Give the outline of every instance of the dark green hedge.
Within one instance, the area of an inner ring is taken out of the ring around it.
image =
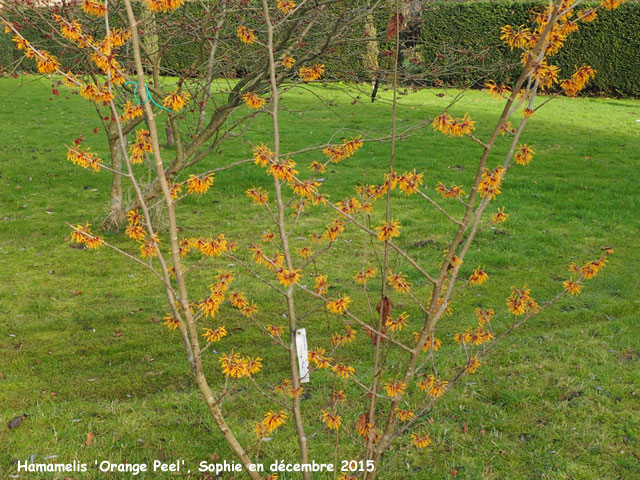
[[[419,64],[403,62],[406,72],[417,79],[416,83],[481,87],[488,78],[501,82],[511,80],[518,75],[520,51],[511,51],[498,39],[502,25],[531,25],[535,15],[547,2],[525,1],[512,2],[504,1],[443,2],[429,3],[423,15],[420,35],[422,40],[415,46],[423,61]],[[562,78],[570,76],[577,65],[588,64],[597,70],[597,77],[588,84],[586,94],[640,97],[640,1],[629,1],[613,11],[599,10],[597,21],[590,23],[581,23],[579,30],[570,36],[565,46],[550,62],[560,66]],[[354,46],[337,45],[321,59],[327,66],[327,71],[336,74],[349,71],[345,78],[369,78],[362,68],[364,44]],[[171,40],[163,60],[163,66],[174,72],[183,72],[197,55],[198,46],[187,33]],[[260,60],[248,58],[223,43],[219,52],[223,74],[232,75],[251,68],[250,63]],[[0,35],[0,72],[22,56],[13,47],[7,35]],[[391,13],[388,8],[381,8],[376,15],[379,38],[385,39],[386,25]],[[38,40],[29,35],[36,45],[49,46],[54,53],[63,53],[48,39]],[[188,9],[181,9],[181,15],[197,15],[198,4],[188,4]],[[381,54],[379,59],[382,67],[390,67],[390,57]],[[391,45],[381,41],[380,50],[390,50]],[[237,65],[238,57],[246,59],[247,65]],[[21,65],[25,68],[33,68],[32,62],[26,61]],[[233,44],[235,49],[247,47]]]
[[[540,2],[500,2],[447,3],[433,3],[423,16],[422,29],[423,44],[421,48],[425,59],[438,58],[443,65],[467,65],[469,71],[460,70],[442,77],[444,83],[480,86],[484,81],[479,79],[486,70],[487,76],[500,82],[512,79],[518,75],[519,51],[511,52],[499,39],[500,28],[505,24],[518,25],[532,25],[532,18],[543,8]],[[597,70],[597,77],[589,83],[586,93],[604,95],[640,97],[640,2],[627,2],[614,11],[599,10],[597,19],[590,23],[580,23],[580,29],[571,35],[562,50],[549,61],[561,67],[561,77],[569,77],[576,67],[586,63]]]

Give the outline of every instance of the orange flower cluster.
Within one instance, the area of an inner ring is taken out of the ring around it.
[[[259,357],[253,358],[248,356],[244,357],[237,353],[233,353],[229,354],[222,354],[219,359],[222,369],[223,374],[234,379],[238,379],[248,377],[260,371],[262,367],[261,358]],[[268,431],[272,431],[276,427]]]
[[[400,272],[396,273],[392,273],[390,272],[388,276],[388,281],[389,285],[393,287],[398,293],[406,293],[410,291],[412,284],[406,280],[406,275],[404,275]]]
[[[369,267],[366,271],[360,271],[356,274],[355,279],[357,283],[362,284],[366,284],[367,280],[372,279],[370,278],[375,278],[377,274],[377,270],[373,267]]]
[[[143,258],[150,258],[154,257],[158,255],[159,247],[160,240],[157,235],[154,235],[145,241],[140,244],[140,256]]]
[[[463,334],[458,333],[454,334],[454,341],[459,344],[464,344],[481,345],[484,343],[488,343],[493,340],[494,336],[490,331],[481,326],[478,326],[475,331],[470,327],[467,328]]]
[[[141,104],[133,105],[131,102],[127,101],[123,107],[123,113],[120,117],[120,120],[128,121],[143,116],[143,108]]]
[[[503,178],[506,171],[503,167],[497,167],[490,171],[487,168],[483,173],[478,188],[478,193],[482,198],[489,197],[495,200],[495,196],[501,194],[501,187]]]
[[[426,352],[432,349],[437,352],[442,345],[442,341],[430,335],[427,337],[422,349],[422,350]],[[413,338],[416,343],[419,341],[420,336],[420,332],[412,332]]]
[[[133,143],[129,148],[130,152],[130,160],[132,164],[142,164],[146,152],[147,153],[152,153],[151,135],[149,131],[145,129],[138,129],[136,133],[135,141]]]
[[[99,17],[104,17],[106,13],[106,7],[104,3],[99,1],[91,0],[84,0],[81,7],[84,12],[88,15]]]
[[[452,184],[448,189],[441,181],[436,185],[435,190],[444,198],[459,198],[467,193],[459,186]]]
[[[167,313],[163,318],[164,322],[163,323],[171,330],[176,330],[181,324],[180,320],[177,319],[171,315]]]
[[[190,175],[188,180],[186,182],[189,194],[202,194],[207,192],[214,183],[214,175],[215,174],[211,173],[201,178],[201,177],[194,175]]]
[[[331,223],[327,225],[326,229],[320,239],[331,242],[335,242],[335,241],[342,232],[344,232],[345,222],[339,219],[334,219]]]
[[[476,317],[478,321],[478,326],[483,326],[487,323],[489,323],[495,314],[495,311],[492,309],[487,309],[477,308],[475,311]]]
[[[240,25],[237,29],[237,36],[242,43],[249,44],[255,42],[256,38],[255,31],[245,26]]]
[[[296,163],[290,159],[285,159],[284,161],[274,162],[270,163],[267,173],[282,181],[289,182],[294,182],[294,176],[299,173],[295,168]]]
[[[449,382],[440,378],[436,379],[434,375],[429,375],[425,378],[417,383],[418,388],[423,391],[428,393],[431,397],[437,398],[441,397],[446,392],[447,386]]]
[[[431,438],[429,434],[425,434],[411,433],[412,444],[417,448],[422,449],[428,447],[432,442]]]
[[[329,429],[338,430],[342,424],[341,416],[337,414],[335,410],[330,412],[322,408],[321,413],[321,421],[326,424]]]
[[[511,286],[511,295],[507,298],[506,302],[509,312],[516,316],[522,315],[526,312],[534,312],[538,310],[539,306],[530,295],[530,290],[526,288],[526,286],[521,289]]]
[[[394,381],[384,384],[384,388],[388,396],[394,398],[399,395],[403,395],[406,390],[407,384],[404,382],[398,380],[394,380]]]
[[[275,337],[280,337],[283,335],[284,331],[284,327],[281,326],[267,325],[266,328],[270,335],[274,336]]]
[[[591,66],[583,65],[573,74],[571,78],[562,81],[560,85],[566,96],[574,96],[584,88],[589,80],[595,77],[596,72]]]
[[[282,269],[277,272],[277,277],[279,282],[286,287],[299,283],[302,276],[300,269],[290,271],[286,269]]]
[[[399,187],[402,192],[408,195],[414,194],[418,192],[420,186],[424,184],[423,173],[418,173],[415,169],[411,172],[404,172],[403,174],[395,176],[395,182]]]
[[[291,0],[278,0],[277,4],[277,8],[284,13],[287,14],[291,13],[295,8],[296,7],[296,3]]]
[[[402,422],[404,422],[410,420],[415,417],[415,416],[414,412],[410,410],[404,409],[394,408],[394,412],[397,418]]]
[[[328,277],[325,275],[317,275],[314,280],[314,292],[318,295],[323,295],[327,293],[329,288]]]
[[[342,378],[347,379],[355,374],[355,370],[353,367],[345,365],[344,363],[339,363],[339,364],[332,366],[332,370],[337,376]]]
[[[285,411],[281,411],[277,412],[269,411],[264,415],[264,419],[256,425],[255,429],[258,439],[263,439],[266,435],[271,433],[281,426],[285,424],[286,420],[288,417]]]
[[[510,215],[504,212],[505,208],[506,207],[501,207],[503,208],[498,208],[497,212],[492,216],[492,224],[505,223],[509,216]]]
[[[450,115],[445,113],[435,118],[432,123],[433,128],[448,136],[453,137],[471,135],[475,128],[475,121],[472,120],[467,113],[461,118],[455,118]]]
[[[402,328],[406,326],[409,316],[407,312],[403,312],[395,319],[388,315],[385,321],[385,326],[393,332],[402,330]]]
[[[128,219],[128,225],[125,234],[135,241],[140,242],[144,242],[146,238],[147,233],[143,226],[144,218],[139,212],[139,210],[130,210],[127,215]]]
[[[528,165],[536,152],[527,144],[520,144],[514,156],[516,163],[520,165]]]
[[[155,12],[161,12],[165,13],[174,11],[181,7],[185,2],[185,0],[147,0],[147,7],[151,10]]]
[[[382,225],[376,227],[378,241],[385,242],[391,238],[399,237],[400,233],[400,222],[393,220],[389,223],[384,222]]]
[[[593,261],[587,263],[581,267],[578,267],[576,264],[572,263],[569,268],[570,272],[582,275],[586,279],[591,279],[595,277],[601,268],[602,269],[606,264],[607,260],[606,256],[602,256],[600,259]],[[605,254],[609,254],[614,253],[612,249],[608,248]]]
[[[484,84],[487,89],[489,94],[491,94],[494,98],[501,99],[511,94],[511,88],[504,83],[499,85],[493,80],[490,80]]]
[[[67,147],[67,159],[71,161],[74,165],[78,165],[84,168],[91,168],[95,172],[99,172],[101,168],[101,164],[102,160],[98,158],[97,153],[89,151],[89,148],[83,149],[83,150],[71,147]]]
[[[221,233],[214,239],[210,236],[207,240],[203,237],[193,238],[189,239],[191,247],[196,249],[206,256],[210,257],[215,256],[220,256],[225,252],[235,250],[235,244],[227,241],[225,235]]]
[[[558,75],[560,70],[558,66],[552,65],[543,60],[534,67],[532,75],[533,79],[538,81],[541,89],[545,90],[551,87],[558,82]]]
[[[338,299],[330,301],[326,305],[326,309],[330,312],[335,314],[342,315],[346,312],[351,301],[351,300],[348,296],[344,295]]]
[[[322,64],[316,64],[310,67],[303,67],[299,69],[299,74],[302,79],[306,82],[308,82],[320,79],[325,73],[325,66]]]
[[[356,332],[348,323],[345,327],[346,329],[344,334],[340,334],[334,331],[331,336],[332,340],[332,344],[337,347],[338,346],[343,346],[353,342],[356,337]]]
[[[250,92],[246,92],[242,97],[245,102],[249,108],[256,109],[260,108],[265,104],[265,99],[261,97],[256,94]]]
[[[113,93],[109,91],[108,87],[105,85],[96,85],[88,84],[80,87],[80,95],[84,98],[93,102],[93,103],[100,104],[100,103],[105,105],[115,98],[114,97]]]
[[[575,281],[571,278],[568,280],[563,282],[563,288],[572,296],[578,295],[582,292],[582,287],[579,281]]]
[[[180,92],[176,89],[168,95],[163,99],[163,106],[168,109],[177,112],[181,111],[189,102],[191,97],[189,93],[182,91]]]
[[[321,151],[331,162],[336,163],[342,160],[350,157],[357,152],[357,151],[363,144],[362,139],[361,141],[359,136],[355,138],[350,140],[344,140],[342,145],[333,145],[326,148]]]
[[[262,187],[253,188],[249,189],[245,192],[248,197],[253,200],[254,203],[258,205],[264,205],[268,203],[269,199],[268,193],[263,191]]]
[[[76,225],[75,229],[71,232],[71,240],[78,244],[82,244],[86,245],[90,249],[96,249],[104,244],[104,239],[101,237],[93,235],[90,229],[90,224],[86,223],[85,225]]]
[[[326,350],[319,347],[315,349],[308,352],[308,358],[309,362],[314,364],[316,368],[320,369],[324,369],[329,368],[331,359],[325,356]]]
[[[478,267],[473,273],[470,277],[469,280],[471,285],[478,286],[482,285],[489,277],[487,273],[482,268]]]
[[[227,330],[223,325],[214,329],[208,328],[203,328],[203,336],[207,342],[211,343],[218,342],[227,335]]]
[[[286,69],[292,68],[296,61],[293,57],[289,56],[286,56],[281,59],[282,66],[283,65]]]

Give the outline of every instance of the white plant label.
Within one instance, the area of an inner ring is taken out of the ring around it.
[[[306,383],[310,381],[309,370],[308,351],[306,334],[306,330],[304,328],[296,330],[296,346],[298,361],[300,379],[301,383]]]

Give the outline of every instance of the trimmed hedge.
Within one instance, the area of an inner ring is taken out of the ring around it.
[[[421,48],[425,59],[440,58],[443,64],[460,62],[471,67],[470,72],[461,71],[442,78],[445,83],[481,86],[483,81],[478,79],[478,72],[493,70],[490,77],[498,82],[512,80],[518,76],[520,51],[511,51],[499,40],[500,28],[506,24],[532,26],[535,14],[545,7],[539,2],[487,2],[462,3],[440,2],[431,5],[423,15],[422,28],[423,44]],[[600,9],[594,22],[579,24],[579,30],[570,35],[564,47],[549,61],[561,68],[561,78],[567,78],[582,64],[591,65],[597,72],[596,78],[590,81],[584,93],[603,95],[640,97],[640,9],[640,2],[627,2],[614,11]],[[588,3],[584,6],[598,5]]]

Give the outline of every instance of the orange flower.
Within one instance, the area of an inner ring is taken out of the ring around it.
[[[255,94],[250,92],[246,92],[242,97],[248,107],[253,109],[257,109],[263,106],[265,102],[265,99]]]
[[[178,88],[171,93],[163,99],[163,106],[176,112],[180,111],[187,105],[190,100],[190,94],[186,92],[178,92]]]
[[[492,80],[491,80],[484,84],[487,89],[488,89],[488,93],[492,95],[494,98],[501,99],[506,96],[508,96],[511,92],[510,87],[503,83],[503,84],[498,85]]]
[[[253,29],[248,28],[244,26],[238,26],[237,31],[237,36],[243,43],[250,44],[256,40],[256,36]]]
[[[563,287],[571,296],[578,295],[582,292],[582,287],[579,282],[575,281],[572,280],[574,279],[571,279],[564,282],[563,283]]]
[[[329,312],[336,314],[343,315],[351,302],[351,300],[347,295],[327,303],[326,308]]]
[[[421,434],[413,433],[412,435],[411,433],[412,444],[417,448],[422,449],[428,447],[432,442],[431,438],[429,434]]]
[[[406,391],[406,387],[407,387],[406,383],[399,381],[395,380],[392,382],[383,384],[386,392],[387,392],[388,396],[395,398],[397,395],[402,394]]]
[[[282,66],[283,65],[286,69],[292,68],[296,61],[293,57],[289,56],[286,56],[281,59]]]
[[[392,273],[389,273],[388,280],[389,285],[393,287],[397,292],[402,293],[406,293],[410,291],[412,284],[406,280],[406,276],[400,272],[396,274]]]
[[[277,274],[277,277],[280,283],[285,286],[288,287],[293,284],[299,283],[301,276],[301,270],[298,269],[290,271],[285,269],[281,269]]]
[[[400,421],[404,422],[414,418],[415,415],[413,411],[404,409],[395,408],[394,412],[396,416]]]
[[[393,332],[397,331],[401,331],[404,326],[406,326],[409,316],[406,312],[402,312],[395,320],[390,316],[388,316],[385,322],[385,326]]]
[[[471,285],[481,286],[489,277],[488,274],[481,268],[479,266],[469,278]]]
[[[203,336],[206,340],[206,341],[211,343],[220,341],[224,337],[227,335],[227,330],[223,325],[215,329],[205,328],[202,330],[204,331]]]
[[[201,178],[191,174],[186,182],[188,189],[188,193],[193,194],[202,194],[207,192],[214,182],[214,174],[210,174]]]
[[[300,77],[306,82],[310,82],[311,81],[320,79],[325,73],[325,69],[323,64],[316,64],[310,67],[304,67],[300,68],[299,73]]]
[[[346,379],[350,378],[348,377],[355,374],[355,369],[342,363],[338,363],[340,364],[335,365],[332,367],[332,371],[338,376],[342,378]]]
[[[95,249],[105,244],[102,237],[95,236],[91,233],[90,228],[90,224],[86,223],[84,226],[80,225],[76,225],[75,229],[71,232],[71,240],[77,243],[86,245],[89,249]]]
[[[106,12],[106,8],[105,4],[97,1],[91,0],[84,0],[81,9],[87,14],[93,16],[100,17],[104,17]]]
[[[181,324],[182,323],[171,315],[167,313],[163,319],[164,320],[165,320],[164,324],[171,330],[174,330],[178,328]]]
[[[269,411],[264,415],[263,424],[268,432],[270,433],[284,424],[288,416],[285,411],[281,411],[277,412]]]
[[[326,424],[329,429],[339,430],[341,423],[341,416],[334,411],[330,412],[323,409],[321,412],[321,418],[322,422]]]
[[[277,4],[277,8],[284,13],[287,14],[291,13],[295,8],[296,6],[295,2],[294,2],[290,0],[278,0]]]
[[[390,224],[385,223],[375,228],[378,231],[377,236],[378,240],[385,243],[388,239],[398,237],[400,234],[400,224],[398,221],[392,220]]]
[[[510,215],[504,212],[505,207],[502,207],[502,209],[498,208],[498,211],[492,217],[492,222],[493,224],[504,223],[508,218],[509,216]]]
[[[520,144],[517,151],[515,154],[515,163],[522,165],[528,165],[533,157],[535,152],[530,146],[525,144]]]

